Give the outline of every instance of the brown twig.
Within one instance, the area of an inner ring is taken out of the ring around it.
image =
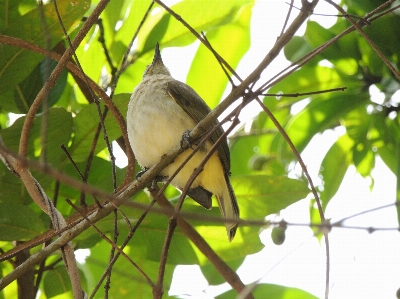
[[[291,0],[291,3],[289,5],[289,9],[287,14],[286,15],[285,21],[280,34],[278,38],[279,40],[280,36],[282,36],[284,32],[290,17],[292,9],[294,5],[293,4],[294,0]]]
[[[334,88],[325,90],[313,91],[314,92],[296,93],[288,94],[284,93],[280,94],[259,94],[264,96],[283,97],[295,97],[311,95],[326,93],[339,91],[343,91],[347,89],[347,87],[337,87],[339,88]]]

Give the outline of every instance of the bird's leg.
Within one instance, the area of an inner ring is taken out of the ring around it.
[[[144,169],[138,172],[135,177],[137,181],[140,181],[140,177],[149,169],[148,167],[144,167]]]
[[[190,148],[193,149],[193,145],[190,136],[190,130],[188,130],[183,133],[182,138],[180,142],[180,145],[182,149]]]
[[[162,182],[166,180],[167,177],[166,176],[158,175],[151,181],[150,190],[150,191],[154,191],[158,182]],[[136,174],[136,180],[140,181],[140,177],[149,169],[148,167],[144,167],[144,169],[140,171]]]

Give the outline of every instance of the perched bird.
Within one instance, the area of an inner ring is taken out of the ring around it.
[[[137,86],[130,99],[127,116],[127,128],[129,141],[138,163],[145,169],[150,168],[160,160],[163,155],[171,151],[182,139],[183,134],[188,130],[192,130],[211,110],[200,96],[189,86],[173,78],[163,63],[157,43],[153,62],[145,70],[142,82]],[[239,219],[239,208],[229,179],[230,171],[230,156],[226,138],[219,144],[218,148],[204,166],[204,170],[197,176],[187,194],[206,209],[211,209],[212,205],[211,197],[213,193],[217,199],[222,216],[230,221],[225,222],[229,240],[233,240],[238,224],[235,220]],[[182,191],[189,178],[202,161],[212,146],[224,132],[220,126],[173,179],[171,184]],[[192,151],[191,147],[181,154],[161,172],[160,176],[167,177],[172,175]]]

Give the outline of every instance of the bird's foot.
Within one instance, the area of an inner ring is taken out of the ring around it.
[[[149,186],[150,191],[154,191],[156,189],[158,181],[159,182],[164,182],[167,178],[166,176],[158,175],[151,181],[151,183],[150,188]],[[140,181],[140,177],[150,168],[146,167],[141,171],[139,171],[136,175],[136,180]]]
[[[192,131],[188,130],[187,131],[183,133],[182,138],[180,142],[180,145],[182,149],[190,148],[193,149],[193,144],[191,140],[190,133]]]
[[[144,169],[138,172],[135,177],[137,181],[140,181],[140,177],[149,169],[148,167],[144,167]]]

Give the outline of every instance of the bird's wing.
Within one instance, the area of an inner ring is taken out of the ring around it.
[[[174,80],[167,83],[167,90],[169,94],[184,110],[197,124],[211,111],[207,104],[204,101],[191,87],[186,84],[176,80]],[[221,160],[225,169],[228,174],[230,173],[230,157],[228,145],[225,138],[220,144],[217,150]],[[214,144],[224,132],[221,126],[219,126],[210,137],[211,142]],[[217,125],[218,121],[214,124]]]

